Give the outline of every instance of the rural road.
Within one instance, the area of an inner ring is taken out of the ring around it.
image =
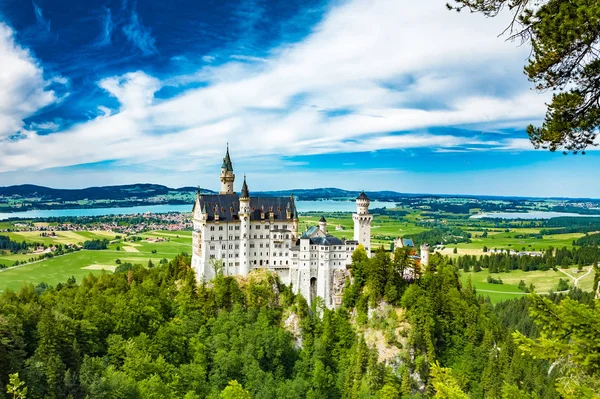
[[[561,272],[571,278],[574,282],[574,287],[577,287],[577,284],[580,279],[590,274],[593,269],[591,266],[585,274],[578,277],[577,278],[571,275],[563,270],[559,268],[557,270]]]

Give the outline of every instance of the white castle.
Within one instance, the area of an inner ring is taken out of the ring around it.
[[[354,240],[342,240],[327,233],[327,222],[323,216],[317,226],[313,226],[300,235],[298,231],[298,216],[294,196],[286,197],[251,197],[245,176],[240,195],[234,192],[235,177],[228,148],[221,169],[221,193],[209,195],[198,193],[193,209],[193,236],[192,265],[199,279],[212,279],[219,268],[224,275],[247,275],[252,269],[263,268],[277,273],[283,283],[292,285],[294,291],[303,295],[310,304],[318,296],[324,300],[327,307],[334,307],[341,303],[341,297],[353,251],[361,244],[370,256],[370,229],[373,216],[369,212],[370,201],[364,191],[356,198],[357,212],[353,214]]]

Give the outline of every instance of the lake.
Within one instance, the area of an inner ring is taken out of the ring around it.
[[[535,219],[549,219],[557,217],[600,217],[600,215],[584,215],[573,213],[556,212],[534,211],[529,212],[508,212],[488,213],[484,213],[471,216],[470,218],[475,219],[487,218],[510,219],[524,219],[528,220]]]
[[[5,213],[0,213],[0,220],[4,220],[10,218],[15,218],[32,219],[37,218],[90,216],[119,215],[139,214],[148,213],[191,212],[192,205],[184,204],[186,205],[153,205],[130,207],[111,207],[107,208],[73,209],[39,210],[33,210],[21,212]],[[356,211],[356,205],[354,201],[335,201],[331,200],[315,201],[304,201],[296,200],[296,207],[299,212],[310,212],[314,211],[331,212],[351,212]],[[389,202],[372,201],[369,208],[395,207],[395,203]]]

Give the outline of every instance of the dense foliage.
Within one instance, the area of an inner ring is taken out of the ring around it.
[[[370,259],[360,247],[352,256],[352,280],[348,280],[341,308],[334,311],[323,308],[318,299],[312,307],[269,273],[254,272],[244,280],[220,275],[208,284],[197,284],[188,256],[182,255],[153,269],[130,265],[115,274],[90,275],[78,285],[74,278],[54,288],[44,285],[23,287],[18,293],[6,291],[0,297],[0,384],[16,396],[26,390],[26,398],[328,398],[413,398],[438,397],[489,398],[521,397],[558,398],[554,385],[564,374],[565,368],[550,369],[550,362],[523,355],[510,333],[519,330],[518,342],[534,347],[540,332],[529,316],[530,298],[503,302],[495,307],[477,295],[469,283],[461,285],[457,268],[441,255],[432,255],[428,270],[422,271],[413,262],[408,249],[396,249],[393,257],[381,249]],[[378,350],[367,344],[367,334],[374,329],[387,332],[376,346],[385,345],[401,350],[393,363],[380,363]],[[382,300],[404,309],[401,313],[381,314]],[[591,304],[590,296],[573,290],[571,300]],[[555,304],[562,298],[556,295],[549,298]],[[439,396],[444,392],[461,396]]]
[[[26,285],[19,293],[5,292],[0,298],[0,384],[5,387],[15,372],[27,387],[27,398],[159,398],[234,397],[239,390],[233,379],[254,398],[325,398],[356,397],[347,393],[353,391],[374,394],[381,386],[380,382],[369,384],[368,380],[381,377],[382,368],[373,361],[372,353],[353,331],[348,314],[342,310],[336,311],[309,309],[302,297],[295,298],[287,287],[280,286],[272,276],[239,283],[234,278],[220,276],[210,285],[197,285],[188,257],[180,256],[168,264],[152,269],[135,267],[127,272],[86,277],[80,285],[70,284],[42,291]],[[299,337],[283,328],[282,324],[293,309],[299,318]]]
[[[569,267],[575,264],[583,266],[596,264],[600,259],[600,249],[595,246],[582,246],[584,247],[569,249],[565,247],[559,249],[549,248],[544,251],[542,256],[535,256],[524,254],[510,254],[505,252],[479,256],[471,255],[460,256],[457,260],[457,266],[461,269],[467,272],[472,270],[477,272],[483,269],[488,269],[490,273],[507,272],[514,270],[530,271],[533,270],[546,270],[558,267]]]
[[[586,236],[580,238],[576,240],[574,240],[573,245],[580,246],[596,246],[600,245],[600,233],[593,233],[595,234],[584,235]]]
[[[109,239],[95,239],[93,240],[86,240],[83,244],[83,248],[87,250],[103,250],[107,248],[109,243]]]
[[[394,273],[385,274],[379,271],[386,262],[389,270],[399,270],[400,266],[390,259],[387,253],[380,251],[371,260],[357,252],[353,258],[352,271],[355,277],[354,283],[348,286],[344,295],[344,306],[356,306],[358,324],[367,322],[368,303],[385,299],[403,307],[411,327],[409,335],[405,368],[408,372],[403,375],[401,386],[405,388],[403,397],[415,397],[418,386],[426,397],[441,387],[440,382],[448,382],[449,368],[459,390],[469,393],[462,396],[445,396],[441,394],[436,397],[492,398],[509,397],[511,392],[530,392],[541,398],[558,398],[554,385],[555,373],[549,371],[549,364],[522,355],[509,333],[517,329],[529,337],[537,337],[538,331],[528,315],[529,302],[527,298],[505,302],[495,309],[488,302],[477,296],[470,284],[463,286],[460,282],[456,267],[449,263],[449,259],[436,254],[431,257],[429,269],[412,283],[394,279]],[[445,367],[440,369],[436,362]]]
[[[26,251],[31,244],[29,244],[24,241],[20,243],[15,241],[12,241],[8,236],[0,235],[0,250],[7,250],[14,253],[17,253],[21,251]]]

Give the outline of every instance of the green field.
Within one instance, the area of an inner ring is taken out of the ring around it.
[[[144,238],[153,237],[163,237],[170,241],[151,243],[141,241],[133,243],[125,242],[110,244],[108,250],[94,251],[81,250],[81,251],[13,268],[0,272],[0,290],[10,289],[17,290],[25,283],[31,283],[36,284],[42,281],[51,285],[66,281],[70,276],[74,276],[79,281],[90,273],[98,274],[103,272],[103,268],[111,272],[116,265],[115,260],[119,259],[123,262],[139,263],[145,265],[151,260],[156,264],[163,258],[171,259],[181,252],[189,252],[191,243],[191,231],[156,231],[137,235]],[[28,259],[32,255],[11,255],[24,257]],[[90,232],[90,238],[99,232]],[[65,240],[65,235],[56,239]],[[120,251],[115,250],[118,246],[122,247]],[[73,235],[71,235],[72,239],[79,239]],[[81,236],[79,231],[76,236]],[[156,249],[156,254],[151,252]]]
[[[489,296],[493,303],[503,300],[515,298],[525,294],[517,286],[522,279],[528,287],[532,283],[535,287],[535,291],[539,293],[547,293],[551,291],[557,291],[557,286],[560,279],[568,279],[570,288],[573,286],[573,280],[562,272],[553,270],[541,271],[532,271],[526,272],[519,270],[514,270],[508,273],[490,273],[486,270],[478,272],[461,272],[461,280],[465,284],[470,276],[473,287],[477,289],[479,295],[485,296]],[[577,268],[564,269],[563,271],[576,278],[582,276],[577,285],[580,289],[591,292],[594,278],[594,272],[587,273],[591,267],[584,267],[583,272],[577,273]],[[504,284],[492,284],[487,282],[487,276],[491,276],[495,279],[501,279]]]

